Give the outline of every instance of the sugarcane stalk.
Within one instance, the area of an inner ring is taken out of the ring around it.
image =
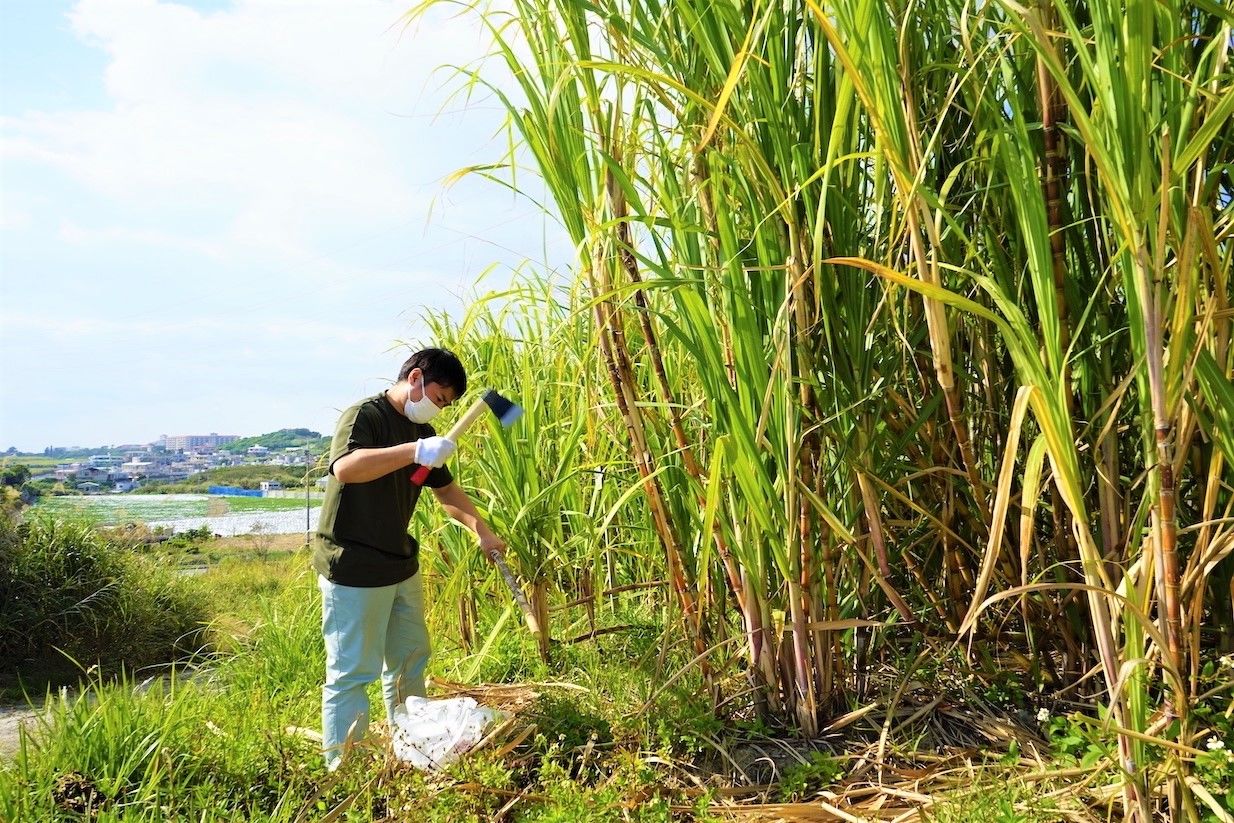
[[[1042,124],[1045,155],[1041,164],[1042,186],[1045,199],[1047,226],[1051,256],[1051,268],[1056,316],[1059,333],[1059,381],[1063,389],[1063,396],[1069,415],[1073,410],[1074,403],[1070,385],[1070,370],[1066,359],[1071,335],[1065,287],[1066,266],[1063,203],[1061,181],[1066,173],[1067,159],[1059,125],[1065,112],[1043,52],[1038,52],[1036,59],[1036,78]],[[1060,553],[1064,560],[1075,556],[1076,550],[1065,506],[1056,487],[1051,487],[1052,508],[1056,538],[1066,549]],[[1036,8],[1040,25],[1047,30],[1053,29],[1053,15],[1049,0],[1039,0]],[[1043,43],[1044,50],[1052,48],[1047,38]]]
[[[640,327],[646,348],[650,354],[662,404],[668,409],[671,430],[686,471],[697,482],[700,489],[705,487],[706,481],[684,429],[680,409],[668,379],[661,351],[642,284],[643,280],[634,255],[628,220],[628,208],[626,198],[612,171],[609,167],[606,171],[606,189],[617,233],[618,253],[622,270],[635,287],[634,298]],[[740,608],[744,598],[737,569],[719,523],[713,525],[713,536],[732,592]],[[615,145],[612,149],[614,161],[619,163],[622,155]],[[700,505],[706,504],[701,492],[698,496]]]
[[[671,523],[658,479],[654,475],[654,460],[647,442],[640,409],[634,395],[635,379],[619,318],[611,297],[612,281],[606,276],[608,261],[599,257],[590,268],[592,292],[597,298],[595,305],[601,348],[619,410],[628,432],[635,464],[640,475],[651,511],[653,523],[666,554],[667,570],[685,619],[690,628],[696,653],[705,658],[707,643],[691,586],[686,577],[680,547]],[[710,668],[704,659],[701,666],[710,681]]]

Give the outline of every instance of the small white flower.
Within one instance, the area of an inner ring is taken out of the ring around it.
[[[1226,655],[1219,658],[1219,665],[1223,668],[1234,668],[1234,655]]]
[[[1223,740],[1216,737],[1208,738],[1206,745],[1209,751],[1217,751],[1225,748],[1225,744]]]
[[[1050,716],[1048,709],[1042,707],[1037,713],[1036,717],[1039,722],[1045,722],[1049,720]]]

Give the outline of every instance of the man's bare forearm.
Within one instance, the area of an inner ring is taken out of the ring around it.
[[[466,492],[455,482],[446,487],[435,491],[438,501],[452,519],[470,529],[481,538],[493,534],[487,524],[480,516]]]
[[[362,483],[374,480],[415,463],[417,455],[417,442],[414,441],[384,448],[358,449],[338,459],[334,464],[332,470],[337,479],[344,483]]]

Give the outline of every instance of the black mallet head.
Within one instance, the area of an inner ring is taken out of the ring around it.
[[[486,390],[482,399],[490,409],[503,427],[509,427],[523,415],[523,408],[494,390]]]

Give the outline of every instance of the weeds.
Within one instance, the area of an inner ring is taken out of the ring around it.
[[[6,516],[0,518],[0,658],[16,664],[4,670],[4,686],[13,687],[19,672],[36,692],[42,688],[39,678],[56,680],[93,665],[109,673],[179,659],[197,652],[201,646],[208,605],[198,590],[169,570],[110,543],[87,526],[34,516],[19,526]]]
[[[791,765],[785,768],[779,786],[778,792],[781,798],[788,801],[797,801],[804,800],[812,793],[829,786],[844,772],[843,764],[835,758],[820,752],[812,752],[805,762]]]
[[[168,677],[139,684],[124,676],[114,681],[94,672],[75,694],[65,691],[50,696],[33,732],[25,738],[15,762],[0,769],[0,817],[7,819],[50,819],[80,803],[47,787],[89,785],[93,805],[105,815],[122,812],[124,819],[207,819],[262,818],[279,809],[289,820],[300,799],[316,793],[326,774],[316,747],[286,728],[317,725],[318,676],[323,665],[315,631],[315,608],[301,581],[253,604],[254,629],[239,653],[219,658],[184,680],[173,668]],[[79,775],[81,780],[65,780],[64,775]]]
[[[592,677],[597,691],[547,691],[525,715],[541,729],[510,761],[481,754],[457,763],[446,776],[427,777],[392,762],[383,750],[362,751],[336,775],[326,775],[314,743],[287,729],[317,727],[322,660],[318,610],[309,573],[301,562],[235,563],[219,567],[201,580],[217,603],[227,602],[245,633],[190,677],[139,683],[127,678],[111,681],[94,672],[77,693],[54,692],[14,762],[0,767],[0,818],[33,820],[85,814],[100,820],[237,819],[291,820],[305,809],[313,818],[347,804],[346,818],[367,820],[415,813],[433,821],[488,820],[519,793],[529,797],[515,806],[528,819],[620,820],[634,798],[642,797],[636,819],[661,820],[664,803],[654,798],[661,776],[637,758],[614,754],[614,721],[622,717],[624,753],[654,747],[650,718],[633,724],[623,717],[644,692],[633,687],[644,679],[639,670],[605,663],[604,649],[572,651],[572,672]],[[541,667],[532,640],[512,634],[510,653]],[[588,816],[569,817],[586,805]]]
[[[1099,732],[1095,732],[1092,723],[1083,723],[1081,714],[1077,712],[1067,716],[1053,717],[1048,721],[1047,732],[1054,756],[1061,764],[1085,767],[1090,767],[1113,756],[1114,752],[1108,741]]]
[[[399,763],[380,745],[363,746],[334,774],[326,774],[316,744],[296,730],[317,728],[323,658],[312,576],[303,556],[268,562],[231,561],[194,580],[211,603],[231,617],[232,641],[191,672],[170,671],[164,678],[112,680],[93,672],[78,693],[52,692],[42,717],[12,763],[0,764],[0,820],[319,819],[334,812],[341,820],[508,821],[720,821],[727,798],[717,790],[732,783],[711,765],[723,762],[722,749],[735,750],[734,734],[713,713],[697,670],[687,667],[689,648],[657,646],[658,631],[640,604],[602,618],[642,628],[556,649],[558,662],[547,668],[537,654],[536,640],[521,630],[502,633],[482,666],[507,672],[512,658],[541,694],[517,714],[534,732],[508,752],[487,748],[457,762],[442,774],[421,774]],[[794,758],[777,772],[778,786],[751,799],[809,802],[824,792],[844,792],[846,756],[817,752]],[[987,792],[964,792],[936,807],[937,820],[1055,819],[1030,793],[996,783]],[[1229,778],[1221,750],[1196,765],[1207,786]],[[460,648],[446,649],[433,661],[433,672],[466,669],[470,655]],[[482,630],[499,621],[504,610],[497,603],[478,614]],[[1223,721],[1224,703],[1212,697],[1213,728]],[[1060,758],[1068,757],[1078,743],[1060,743]],[[1077,721],[1060,732],[1080,734],[1085,727]],[[675,672],[683,672],[674,685],[664,688]]]
[[[995,779],[982,780],[969,789],[959,792],[936,805],[926,813],[925,818],[930,823],[1019,823],[1030,820],[1050,821],[1068,818],[1061,814],[1058,805],[1049,799],[1042,799],[1032,786],[1017,783],[1013,780]]]

